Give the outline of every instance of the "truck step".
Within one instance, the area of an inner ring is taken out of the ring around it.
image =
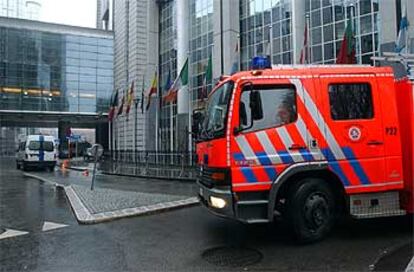
[[[370,218],[385,217],[405,215],[406,211],[401,209],[400,205],[399,196],[399,192],[395,191],[390,192],[373,193],[350,195],[350,213],[352,217],[360,219],[365,218]]]
[[[269,220],[265,219],[250,219],[245,221],[248,221],[246,222],[252,224],[265,223],[269,223]]]

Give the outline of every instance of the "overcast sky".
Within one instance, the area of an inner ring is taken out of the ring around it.
[[[41,21],[63,24],[96,28],[96,8],[97,0],[41,0],[42,5],[41,12]]]

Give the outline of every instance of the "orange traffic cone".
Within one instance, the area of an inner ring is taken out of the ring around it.
[[[89,172],[87,168],[85,171],[83,171],[82,175],[85,176],[89,176]]]

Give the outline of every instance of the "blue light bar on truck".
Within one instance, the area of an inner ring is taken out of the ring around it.
[[[271,62],[269,58],[270,57],[261,56],[257,56],[253,58],[251,64],[251,69],[254,70],[267,69],[271,69]]]

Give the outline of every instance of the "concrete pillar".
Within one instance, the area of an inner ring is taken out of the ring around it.
[[[179,73],[184,65],[188,57],[189,49],[189,9],[188,0],[176,0],[177,31],[177,73]],[[177,132],[176,136],[178,141],[178,147],[179,151],[183,151],[188,150],[188,138],[189,110],[189,102],[190,96],[187,85],[179,90],[177,96]],[[191,64],[189,62],[189,71],[191,72],[190,66]],[[191,75],[189,72],[189,78]]]
[[[213,33],[214,40],[213,55],[213,78],[219,78],[222,74],[226,75],[230,73],[233,64],[238,56],[235,51],[236,46],[239,41],[240,26],[239,13],[239,1],[218,0],[214,0],[213,5]]]
[[[293,52],[292,61],[294,65],[300,63],[300,56],[304,41],[304,34],[306,22],[305,9],[305,1],[292,1],[292,38],[292,44]],[[310,44],[310,41],[307,42]]]
[[[58,136],[60,144],[67,142],[66,135],[71,126],[70,122],[59,121],[58,124]]]

